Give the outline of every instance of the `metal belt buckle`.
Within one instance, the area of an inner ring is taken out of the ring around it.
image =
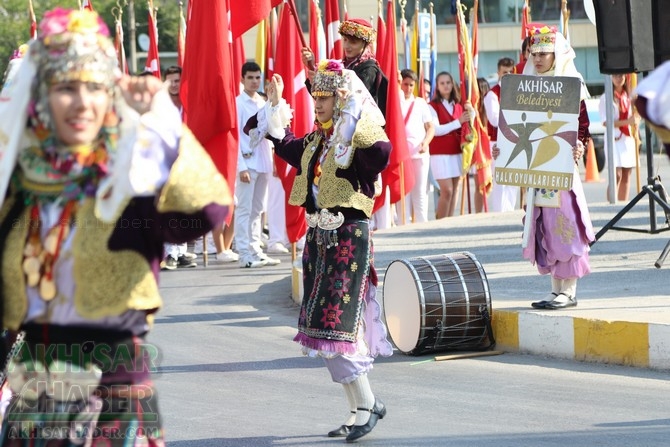
[[[318,213],[306,214],[306,217],[307,223],[310,228],[314,228],[317,227],[319,219],[319,213],[317,212]]]
[[[326,230],[334,230],[340,227],[344,221],[344,217],[342,213],[338,211],[337,214],[333,214],[326,209],[323,209],[320,211],[318,223],[319,228]]]

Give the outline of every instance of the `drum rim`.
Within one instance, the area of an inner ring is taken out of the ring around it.
[[[395,346],[403,353],[410,354],[418,347],[422,334],[426,316],[425,299],[424,291],[420,287],[416,287],[419,307],[419,329],[414,346],[409,350],[404,350],[399,347],[390,330],[388,331]],[[389,270],[393,264],[399,263],[405,266],[410,273],[414,282],[415,286],[421,283],[418,273],[414,267],[409,261],[417,257],[407,259],[398,259],[391,262],[386,269],[385,276],[387,275]],[[385,321],[388,321],[387,316],[387,307],[384,301],[384,315]],[[384,281],[383,293],[384,299],[386,296],[385,289],[387,284],[386,277]]]
[[[468,326],[473,314],[469,306],[472,292],[467,286],[467,281],[458,260],[469,259],[477,272],[482,290],[484,300],[488,313],[492,316],[492,300],[487,276],[481,263],[471,251],[460,251],[427,256],[414,256],[409,258],[393,260],[386,269],[387,274],[391,266],[398,262],[405,266],[410,273],[416,287],[417,297],[419,299],[420,323],[418,337],[412,349],[407,351],[397,348],[407,355],[418,355],[437,351],[421,347],[421,343],[427,336],[426,297],[418,270],[413,263],[419,261],[423,263],[425,267],[429,267],[434,279],[439,287],[441,309],[442,313],[441,324],[445,327],[448,312],[446,298],[446,292],[435,262],[446,259],[453,269],[454,273],[458,274],[459,281],[463,288],[464,298],[469,305],[464,306],[467,312],[465,320]],[[442,332],[435,340],[435,345],[440,344],[443,339]],[[485,330],[482,336],[482,340],[486,339],[487,334]],[[481,313],[476,315],[481,318]],[[384,311],[386,317],[386,305]],[[484,305],[480,303],[479,308]],[[386,287],[386,280],[383,287]]]

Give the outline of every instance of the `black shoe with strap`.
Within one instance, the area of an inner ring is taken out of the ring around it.
[[[348,443],[352,443],[371,432],[376,425],[379,419],[383,419],[387,411],[383,402],[375,397],[375,402],[372,409],[364,408],[357,408],[357,411],[365,411],[370,412],[370,417],[367,423],[363,425],[354,425],[350,432],[347,436],[346,441]]]
[[[560,309],[577,306],[577,302],[576,297],[571,296],[564,293],[559,293],[556,299],[546,304],[545,309]]]
[[[552,302],[557,296],[558,298],[558,294],[552,291],[550,296],[554,297],[550,299],[544,299],[540,301],[530,303],[532,307],[538,309],[545,309],[548,303]]]
[[[344,424],[339,427],[335,429],[328,432],[327,436],[330,437],[343,437],[348,435],[354,425],[348,425]],[[351,413],[355,415],[356,411],[351,410]]]

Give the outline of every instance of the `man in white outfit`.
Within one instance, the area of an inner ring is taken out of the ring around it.
[[[166,243],[164,246],[166,255],[165,259],[160,263],[161,270],[172,270],[176,268],[192,268],[197,267],[197,262],[195,261],[196,255],[187,251],[187,243],[179,244]],[[169,66],[165,73],[164,80],[168,85],[168,92],[173,103],[180,113],[183,119],[183,106],[179,95],[180,91],[180,84],[182,69],[177,66]]]
[[[401,73],[401,89],[404,94],[400,97],[401,110],[404,120],[408,145],[413,167],[415,181],[413,189],[407,193],[405,204],[405,222],[428,222],[428,193],[429,185],[428,180],[430,164],[429,144],[433,138],[435,130],[430,109],[425,99],[413,96],[418,77],[412,69],[403,69]],[[397,213],[400,213],[400,206],[396,204]]]
[[[261,217],[268,190],[268,182],[273,170],[271,142],[265,138],[253,140],[249,136],[240,131],[240,137],[237,170],[238,174],[235,187],[236,206],[234,215],[235,241],[235,246],[239,256],[239,267],[244,268],[255,268],[267,265],[277,265],[280,261],[269,257],[262,252],[261,244],[262,221]],[[257,93],[261,82],[261,69],[255,62],[248,62],[242,65],[242,77],[243,91],[236,99],[239,129],[243,128],[250,117],[256,114],[265,105],[265,99]]]
[[[497,66],[498,84],[491,89],[484,97],[484,105],[488,122],[487,129],[491,142],[491,147],[493,147],[497,141],[497,137],[500,107],[500,82],[503,76],[514,73],[515,63],[511,58],[504,57],[499,60]],[[492,160],[493,176],[492,190],[489,199],[489,212],[498,212],[513,211],[516,206],[517,197],[519,196],[519,187],[510,185],[500,185],[495,180],[495,160]]]

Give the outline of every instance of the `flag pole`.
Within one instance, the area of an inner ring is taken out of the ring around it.
[[[130,70],[132,75],[135,75],[137,72],[137,62],[136,39],[136,26],[134,4],[134,0],[128,0],[128,14],[129,34],[129,38],[130,46],[129,44],[130,54]]]
[[[298,30],[301,43],[302,47],[308,47],[308,43],[307,45],[301,26],[298,16],[296,8],[294,2],[294,0],[287,0],[287,5],[289,6],[291,14],[293,17],[295,21],[296,26]]]

